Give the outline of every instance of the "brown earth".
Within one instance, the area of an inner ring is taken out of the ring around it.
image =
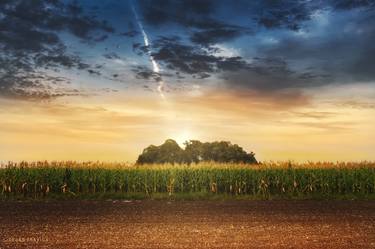
[[[375,248],[375,201],[156,201],[149,200],[145,201],[92,201],[0,202],[0,249],[33,248],[37,249],[48,248],[150,248],[341,248]]]

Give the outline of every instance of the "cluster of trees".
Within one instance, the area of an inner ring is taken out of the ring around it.
[[[160,163],[187,163],[185,164],[198,163],[204,161],[210,161],[222,163],[247,163],[256,164],[255,154],[252,152],[248,153],[239,146],[226,141],[207,142],[203,143],[197,140],[191,140],[184,143],[186,149],[182,149],[173,139],[169,139],[159,146],[151,145],[144,149],[141,155],[138,156],[137,164]]]

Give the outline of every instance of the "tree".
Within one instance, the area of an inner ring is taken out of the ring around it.
[[[183,162],[182,157],[183,151],[179,146],[176,141],[175,141],[171,139],[167,139],[160,147],[159,145],[159,157],[157,162],[160,163],[181,163]]]
[[[184,156],[184,162],[189,164],[192,163],[197,163],[201,161],[202,161],[203,147],[203,143],[197,140],[189,140],[191,141],[187,141],[183,144],[185,145]]]
[[[137,164],[160,163],[185,163],[189,164],[194,163],[198,163],[204,161],[210,161],[222,163],[242,163],[257,164],[257,161],[253,152],[248,153],[241,147],[236,144],[232,144],[227,141],[223,141],[207,142],[203,143],[197,140],[192,140],[184,142],[185,150],[181,149],[177,143],[173,139],[169,139],[159,146],[151,145],[144,149],[141,155],[138,156]]]
[[[201,152],[200,156],[202,161],[211,161],[223,163],[229,163],[227,162],[237,163],[247,163],[256,164],[257,162],[254,152],[248,153],[241,147],[236,144],[232,144],[226,141],[222,141],[218,142],[216,141],[211,143],[203,143],[200,150]]]
[[[155,163],[155,162],[159,157],[159,150],[158,146],[152,145],[149,146],[143,150],[142,154],[138,156],[137,163],[140,164],[144,164]]]
[[[159,146],[151,145],[144,149],[141,155],[139,155],[137,162],[138,164],[157,163],[181,163],[183,162],[182,157],[183,151],[175,141],[171,139],[167,139],[163,144]]]

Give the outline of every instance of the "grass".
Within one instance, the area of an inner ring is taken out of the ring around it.
[[[350,163],[334,163],[328,162],[299,164],[290,162],[271,162],[258,165],[204,163],[196,165],[157,165],[137,166],[121,163],[69,162],[38,162],[32,163],[23,162],[19,163],[9,163],[0,167],[0,199],[4,200],[17,199],[143,199],[184,199],[188,200],[205,199],[215,200],[238,199],[375,199],[375,163],[370,162]]]

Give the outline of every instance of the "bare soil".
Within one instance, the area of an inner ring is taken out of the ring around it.
[[[12,201],[0,202],[0,249],[35,248],[35,249],[50,248],[58,249],[71,248],[233,248],[359,248],[375,248],[375,201],[155,201],[151,200],[137,201],[122,201],[65,201],[19,202]]]

